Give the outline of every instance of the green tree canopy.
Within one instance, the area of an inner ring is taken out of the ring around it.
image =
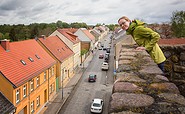
[[[185,11],[176,11],[172,13],[171,22],[172,26],[172,30],[175,37],[185,37]]]

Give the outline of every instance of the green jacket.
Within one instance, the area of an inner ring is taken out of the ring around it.
[[[138,45],[141,46],[145,47],[147,52],[149,53],[151,57],[154,61],[154,62],[158,64],[164,62],[166,59],[162,51],[157,43],[160,38],[160,35],[156,32],[151,29],[144,26],[145,23],[138,20],[133,20],[135,21],[132,21],[129,27],[126,31],[126,33],[132,35],[132,36]]]

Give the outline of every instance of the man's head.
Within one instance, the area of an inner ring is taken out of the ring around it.
[[[120,18],[119,17],[118,23],[123,30],[127,30],[129,27],[131,21],[128,17],[124,16]]]

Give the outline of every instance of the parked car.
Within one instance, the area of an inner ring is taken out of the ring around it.
[[[104,55],[103,54],[99,54],[99,59],[103,59],[104,57]]]
[[[104,46],[104,44],[101,44],[102,49]]]
[[[103,62],[102,65],[101,69],[104,70],[108,70],[109,68],[109,64],[107,62]]]
[[[103,100],[103,99],[96,98],[91,101],[93,101],[91,105],[91,112],[96,113],[102,113],[103,109],[103,103],[104,105]]]
[[[102,47],[99,47],[98,50],[102,50]]]
[[[107,48],[106,51],[108,53],[110,53],[110,48]]]
[[[88,82],[96,82],[96,75],[94,74],[90,74],[88,78]]]
[[[106,47],[102,47],[104,48],[102,49],[106,51],[107,48]]]
[[[104,57],[104,62],[107,62],[108,64],[109,58],[109,53],[106,53]]]

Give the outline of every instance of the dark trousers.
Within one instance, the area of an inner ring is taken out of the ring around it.
[[[164,62],[157,64],[160,69],[164,72]]]

